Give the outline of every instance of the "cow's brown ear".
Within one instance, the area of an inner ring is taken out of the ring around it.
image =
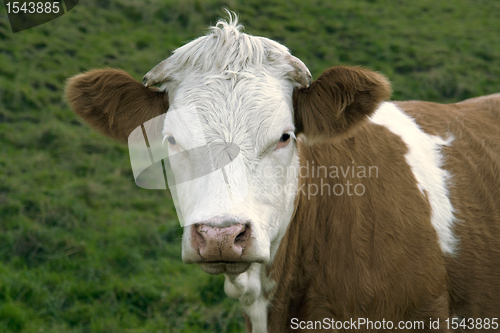
[[[338,66],[327,70],[307,88],[295,89],[293,98],[295,113],[295,126],[298,133],[302,132],[308,140],[315,141],[328,138],[349,136],[357,128],[372,114],[380,103],[390,97],[391,93],[390,83],[384,76],[373,71],[357,67],[348,67]]]
[[[73,77],[68,80],[65,91],[67,100],[71,108],[85,121],[91,126],[101,132],[122,142],[126,142],[130,133],[137,127],[149,120],[167,111],[168,107],[168,97],[166,92],[162,92],[155,88],[146,88],[124,71],[116,69],[96,69]]]

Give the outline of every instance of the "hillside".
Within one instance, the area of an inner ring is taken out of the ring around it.
[[[223,15],[223,6],[237,12],[248,33],[268,37],[284,44],[309,67],[314,77],[330,66],[344,64],[365,66],[385,74],[393,82],[393,100],[417,99],[448,102],[500,91],[499,1],[471,0],[439,1],[429,0],[410,1],[358,0],[270,1],[198,0],[177,1],[167,0],[85,0],[65,15],[44,25],[14,34],[10,30],[4,5],[0,6],[0,332],[100,333],[203,332],[243,332],[244,320],[238,302],[227,298],[223,291],[223,277],[206,275],[197,266],[183,264],[181,260],[181,231],[169,192],[139,189],[134,183],[127,147],[90,130],[69,109],[63,98],[63,88],[68,77],[93,68],[116,67],[128,71],[138,80],[176,48],[201,35]]]

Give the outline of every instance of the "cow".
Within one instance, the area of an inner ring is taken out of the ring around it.
[[[142,84],[123,71],[116,69],[98,69],[77,75],[67,81],[66,94],[69,105],[90,126],[119,141],[127,142],[130,133],[151,119],[195,105],[206,142],[234,143],[243,164],[226,172],[229,178],[243,169],[248,187],[242,201],[219,214],[212,207],[222,207],[228,199],[223,193],[225,184],[208,175],[195,185],[186,182],[178,198],[188,195],[192,199],[183,218],[182,261],[197,264],[208,274],[225,274],[224,293],[241,301],[249,332],[350,331],[498,331],[500,312],[500,94],[479,97],[453,104],[442,104],[420,101],[390,102],[391,90],[389,81],[380,73],[359,67],[337,66],[327,69],[314,82],[308,68],[284,46],[272,40],[245,34],[235,15],[220,21],[207,34],[179,48],[145,75]],[[170,153],[190,147],[190,136],[178,134],[166,117],[162,134]]]

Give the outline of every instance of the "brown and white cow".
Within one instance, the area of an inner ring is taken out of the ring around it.
[[[451,323],[465,319],[470,331],[480,327],[469,320],[489,321],[489,331],[498,331],[500,312],[500,95],[492,95],[447,105],[417,101],[405,102],[385,102],[390,96],[390,85],[386,78],[375,72],[357,67],[332,67],[312,82],[308,69],[283,46],[271,40],[242,33],[236,19],[221,21],[208,34],[181,47],[147,74],[142,85],[123,71],[111,69],[94,70],[69,79],[66,91],[69,104],[90,125],[113,138],[124,141],[135,128],[158,115],[194,105],[201,113],[200,122],[207,141],[231,142],[239,147],[248,188],[244,201],[217,215],[213,207],[222,207],[227,197],[220,195],[225,187],[209,176],[195,186],[185,184],[181,194],[191,197],[184,220],[183,261],[197,264],[210,274],[225,274],[225,293],[240,300],[248,319],[248,330],[254,332],[331,331],[334,326],[340,331],[376,331],[378,327],[349,325],[360,318],[374,322],[393,321],[395,331],[399,321],[421,321],[426,324],[419,331],[431,331],[433,321],[440,319],[440,331],[452,331]],[[163,130],[171,153],[190,146],[189,138],[167,121]],[[339,328],[332,320],[346,324]]]

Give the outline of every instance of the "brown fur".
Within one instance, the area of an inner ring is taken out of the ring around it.
[[[146,88],[127,73],[117,69],[98,69],[74,76],[68,80],[66,88],[66,97],[72,109],[85,121],[91,126],[99,131],[120,141],[126,142],[130,133],[136,128],[148,120],[166,112],[168,108],[168,94],[155,88]]]
[[[364,184],[366,192],[363,196],[334,195],[312,196],[309,201],[306,195],[300,195],[296,213],[281,244],[271,270],[277,286],[269,314],[269,332],[291,332],[290,319],[295,317],[301,320],[322,320],[328,318],[347,320],[364,317],[373,320],[424,320],[448,317],[447,275],[435,232],[430,222],[430,207],[426,199],[419,191],[414,177],[404,158],[407,148],[399,138],[381,126],[370,125],[359,129],[354,138],[335,143],[327,142],[312,145],[300,144],[300,156],[302,163],[315,161],[315,165],[332,165],[348,167],[352,165],[379,166],[379,178],[353,178],[350,173],[344,178],[323,178],[323,183],[328,183],[332,188],[338,183]],[[321,184],[320,179],[300,178],[300,185]]]
[[[451,147],[444,149],[445,167],[453,176],[450,182],[451,192],[450,200],[455,210],[456,223],[455,232],[459,239],[459,249],[456,258],[446,257],[446,267],[450,279],[449,290],[452,299],[451,306],[454,313],[465,318],[485,318],[500,317],[500,93],[449,105],[419,102],[399,102],[399,106],[416,119],[423,129],[429,133],[445,136],[450,133],[455,137]]]
[[[500,97],[491,96],[451,105],[420,102],[405,102],[397,103],[428,133],[447,137],[450,133],[456,138],[444,151],[444,167],[453,176],[450,184],[451,202],[455,209],[456,225],[455,232],[459,239],[459,250],[456,258],[443,255],[438,243],[437,235],[430,221],[431,208],[427,199],[418,189],[416,180],[404,157],[407,147],[401,139],[384,127],[359,120],[372,112],[379,100],[369,103],[369,96],[382,96],[365,92],[363,102],[355,103],[356,97],[339,97],[344,93],[350,96],[349,81],[344,81],[339,89],[338,77],[330,76],[331,84],[323,80],[321,91],[295,97],[295,101],[308,98],[315,99],[296,104],[297,120],[307,122],[296,126],[308,136],[319,137],[330,135],[332,139],[314,143],[298,141],[301,164],[332,166],[367,166],[378,166],[379,178],[345,177],[335,178],[301,177],[299,186],[315,184],[320,188],[326,183],[332,187],[338,183],[364,184],[366,191],[364,195],[320,195],[308,197],[299,191],[296,211],[269,271],[277,286],[269,308],[268,332],[291,332],[291,318],[310,321],[332,318],[336,320],[367,318],[373,321],[385,319],[393,322],[423,320],[427,325],[429,318],[445,320],[455,315],[465,318],[499,318],[500,311]],[[355,117],[339,116],[344,106],[349,99],[354,107],[343,112],[357,112]],[[354,79],[354,86],[359,86],[359,79]],[[335,133],[339,129],[340,141]]]

